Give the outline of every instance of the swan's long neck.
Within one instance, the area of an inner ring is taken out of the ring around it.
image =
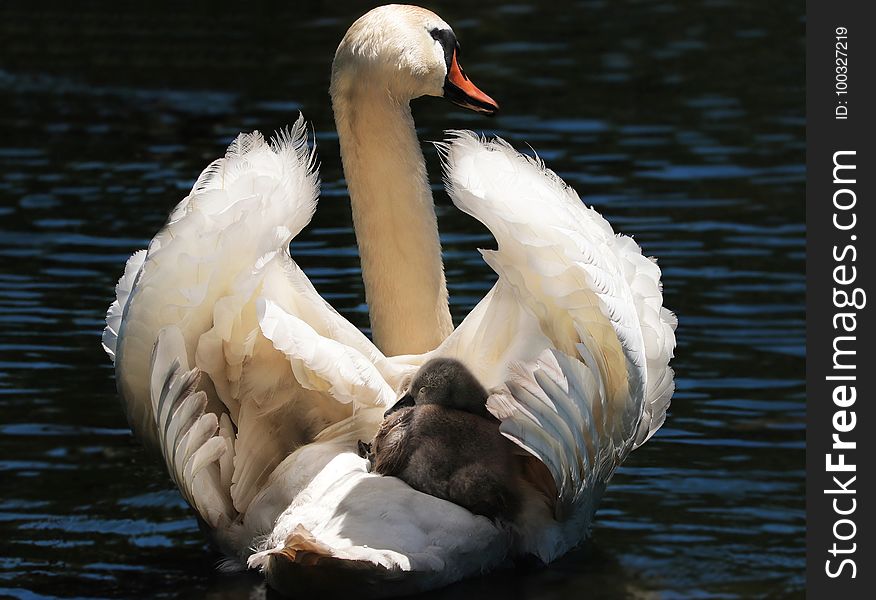
[[[333,86],[332,97],[345,175],[351,198],[353,215],[374,342],[387,355],[422,353],[434,349],[452,330],[435,210],[422,153],[408,102],[394,100],[384,89],[365,83],[343,89]]]

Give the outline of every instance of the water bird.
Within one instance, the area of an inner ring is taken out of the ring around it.
[[[257,132],[239,135],[223,157],[208,166],[148,245],[129,258],[108,312],[102,344],[114,362],[118,389],[134,434],[162,457],[172,478],[230,564],[261,570],[272,587],[290,593],[354,591],[359,596],[388,596],[430,589],[492,569],[517,556],[531,555],[548,564],[585,538],[604,487],[619,464],[662,425],[673,389],[674,316],[663,306],[659,268],[630,237],[620,235],[540,160],[517,153],[506,141],[455,130],[439,146],[447,188],[455,206],[483,223],[497,240],[497,249],[481,253],[499,279],[456,329],[451,322],[434,205],[409,103],[420,96],[439,96],[479,113],[495,114],[499,104],[475,86],[460,64],[460,46],[451,27],[434,13],[418,7],[391,5],[370,10],[350,27],[335,53],[330,89],[360,255],[374,341],[333,310],[290,256],[290,241],[307,225],[317,205],[318,177],[303,118],[268,142]],[[485,409],[499,422],[499,432],[529,457],[513,521],[506,525],[410,487],[398,478],[369,472],[357,441],[374,437],[400,386],[435,356],[460,359],[490,393]]]
[[[458,359],[434,358],[423,365],[414,376],[406,392],[394,406],[389,409],[372,442],[361,446],[372,465],[372,471],[384,475],[397,476],[414,489],[455,503],[475,514],[494,519],[513,520],[519,506],[518,487],[521,483],[515,461],[513,444],[499,433],[499,421],[486,410],[488,393],[469,370]]]

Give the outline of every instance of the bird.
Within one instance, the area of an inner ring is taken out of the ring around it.
[[[135,252],[127,262],[108,313],[101,343],[113,362],[117,388],[134,434],[163,460],[172,479],[225,559],[225,568],[259,569],[270,586],[284,593],[331,592],[379,598],[432,589],[500,567],[526,555],[549,564],[585,539],[607,482],[629,453],[649,439],[664,421],[672,393],[676,318],[663,304],[660,267],[629,237],[618,233],[537,157],[523,155],[502,139],[487,139],[468,131],[450,131],[438,146],[447,190],[455,207],[483,223],[498,245],[480,252],[498,280],[455,329],[451,320],[434,202],[409,103],[420,96],[437,96],[484,115],[494,115],[499,105],[471,81],[460,63],[460,45],[451,27],[433,12],[415,6],[389,5],[371,10],[350,25],[332,62],[330,93],[350,200],[372,332],[371,340],[330,306],[290,255],[290,241],[311,221],[319,192],[316,158],[303,117],[268,141],[258,132],[238,135],[223,157],[209,164],[145,249]],[[457,504],[416,490],[399,478],[370,472],[357,444],[376,435],[387,411],[423,365],[440,357],[460,361],[488,394],[484,405],[522,464],[518,504],[510,521],[478,515]]]
[[[499,422],[486,408],[488,393],[469,370],[459,361],[449,358],[435,358],[424,364],[414,376],[409,388],[396,404],[384,413],[384,420],[371,443],[359,445],[360,453],[370,460],[373,471],[382,475],[397,476],[414,489],[458,504],[473,513],[491,518],[512,521],[519,507],[518,488],[521,484],[515,463],[513,444],[499,433]]]
[[[414,489],[459,505],[476,515],[512,521],[519,509],[518,476],[511,442],[500,435],[498,423],[471,413],[435,404],[405,407],[395,411],[383,422],[370,445],[367,457],[373,463],[372,471],[383,475],[396,476]]]

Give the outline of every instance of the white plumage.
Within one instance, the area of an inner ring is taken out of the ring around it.
[[[238,137],[224,157],[210,164],[146,250],[135,253],[128,262],[107,315],[103,346],[115,363],[118,384],[133,432],[161,454],[182,494],[208,526],[221,549],[241,565],[263,570],[272,586],[287,590],[351,588],[364,595],[389,595],[434,587],[490,569],[515,556],[532,553],[548,563],[583,540],[608,479],[630,451],[648,439],[664,421],[673,386],[674,317],[662,305],[659,269],[629,237],[616,235],[608,223],[538,160],[522,156],[501,140],[486,141],[468,132],[455,132],[440,146],[448,189],[455,205],[486,225],[498,241],[498,250],[481,252],[499,278],[493,289],[448,337],[442,317],[418,340],[444,339],[419,353],[389,358],[323,300],[289,254],[289,241],[311,220],[319,187],[302,117],[293,128],[267,143],[258,132]],[[523,507],[513,523],[496,522],[412,489],[399,479],[370,474],[356,442],[371,439],[400,388],[424,361],[436,356],[459,358],[491,392],[486,406],[501,422],[501,430],[536,466],[522,484]],[[386,253],[370,249],[365,286],[384,290],[373,297],[372,320],[388,317]],[[350,30],[375,33],[369,15],[405,19],[417,26],[446,23],[421,8],[385,7],[368,14]],[[386,205],[370,205],[363,161],[344,158],[358,213],[387,210]],[[428,193],[417,148],[410,182],[398,188],[415,191],[415,205],[432,212],[412,225],[432,235],[434,209],[421,203]],[[394,243],[375,235],[380,226],[363,217],[356,222],[360,246]],[[443,272],[422,296],[412,309],[442,302]],[[350,73],[336,66],[333,93],[351,93]],[[411,125],[394,110],[384,115],[401,137]],[[404,344],[403,329],[383,327],[390,345]],[[351,117],[336,96],[339,123]],[[394,242],[401,247],[417,238],[409,232]],[[340,129],[354,135],[358,128],[348,123]],[[419,257],[427,262],[433,254],[429,246]],[[416,279],[396,283],[416,287]]]

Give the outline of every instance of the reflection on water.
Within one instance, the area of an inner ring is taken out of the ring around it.
[[[527,143],[621,231],[630,233],[663,267],[666,303],[679,314],[678,387],[668,424],[616,474],[599,513],[593,541],[545,571],[491,576],[433,594],[436,598],[496,592],[539,598],[672,596],[741,598],[801,594],[804,538],[803,485],[803,94],[802,3],[667,0],[615,2],[593,0],[574,3],[441,3],[433,6],[453,25],[465,49],[467,71],[504,109],[491,121],[430,98],[415,103],[421,138],[439,140],[445,128],[468,127],[502,135],[520,147]],[[148,2],[123,12],[5,3],[0,8],[0,277],[0,482],[0,525],[6,549],[0,557],[0,594],[24,598],[54,596],[262,597],[267,593],[257,576],[219,576],[194,519],[161,468],[132,441],[116,399],[111,367],[98,346],[103,315],[127,255],[145,244],[200,171],[241,130],[273,130],[293,121],[299,108],[314,123],[322,164],[323,196],[314,221],[293,244],[293,254],[325,297],[360,328],[368,326],[357,257],[326,89],[333,49],[348,24],[364,9],[355,3],[314,3],[304,8],[289,2],[251,12],[177,8],[171,13]],[[492,276],[474,249],[492,243],[482,226],[454,209],[435,185],[455,319],[460,320],[492,284]],[[439,182],[437,158],[427,146],[432,181]]]

